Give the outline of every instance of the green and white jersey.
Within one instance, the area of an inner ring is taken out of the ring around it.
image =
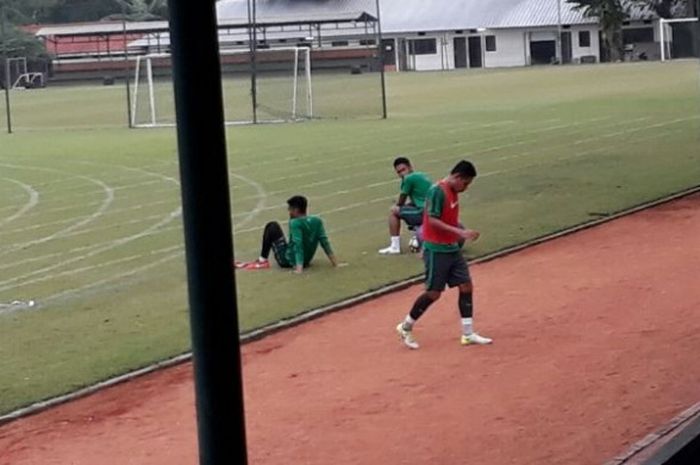
[[[428,191],[432,185],[432,181],[430,179],[425,173],[415,171],[402,178],[400,192],[406,196],[410,197],[411,203],[415,205],[422,210],[424,208],[426,196]]]
[[[333,252],[324,227],[323,222],[319,216],[305,216],[304,217],[294,218],[289,221],[289,245],[285,253],[287,260],[295,266],[300,265],[306,266],[311,262],[320,244],[324,251],[328,255],[332,255]]]

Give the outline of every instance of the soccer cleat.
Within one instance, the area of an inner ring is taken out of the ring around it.
[[[234,267],[237,269],[244,268],[248,263],[249,262],[245,262],[236,260],[234,262]]]
[[[393,255],[400,254],[401,252],[399,248],[395,248],[391,246],[387,247],[379,250],[378,253],[382,255]]]
[[[473,333],[469,335],[461,335],[461,345],[485,345],[490,344],[494,341],[490,338],[484,337],[476,333]]]
[[[408,330],[405,330],[403,326],[403,321],[397,325],[396,329],[399,336],[402,341],[408,348],[413,349],[418,349],[419,345],[415,339],[413,338],[412,331]]]
[[[250,270],[269,269],[270,267],[270,262],[267,260],[262,261],[258,260],[242,265],[242,269],[246,270]]]

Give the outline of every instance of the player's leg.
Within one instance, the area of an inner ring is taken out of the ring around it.
[[[417,298],[405,319],[396,328],[405,345],[415,350],[420,347],[413,337],[412,331],[415,324],[435,301],[439,299],[445,287],[449,269],[449,263],[444,260],[445,254],[435,252],[430,250],[426,250],[424,256],[426,282],[426,291]]]
[[[470,275],[467,262],[460,252],[455,252],[453,256],[453,260],[447,284],[451,287],[459,287],[458,302],[458,306],[461,318],[462,330],[461,345],[484,344],[488,344],[492,343],[492,339],[480,335],[473,330],[473,284]]]
[[[400,219],[399,215],[400,211],[400,207],[396,206],[393,206],[390,211],[388,221],[390,236],[390,245],[377,251],[381,254],[386,255],[400,254]]]
[[[266,224],[263,232],[260,256],[256,261],[247,264],[242,267],[245,269],[265,269],[270,267],[269,260],[270,251],[274,251],[276,260],[279,262],[278,254],[281,252],[283,254],[287,244],[283,231],[279,223],[274,221]]]

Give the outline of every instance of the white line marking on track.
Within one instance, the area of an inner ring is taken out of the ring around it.
[[[39,201],[39,193],[31,186],[14,179],[5,178],[5,180],[20,186],[28,195],[28,201],[12,215],[6,218],[0,220],[0,226],[3,226],[19,218],[37,205]]]

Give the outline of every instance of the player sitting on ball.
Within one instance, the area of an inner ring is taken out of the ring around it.
[[[319,243],[333,266],[338,265],[320,217],[312,215],[307,215],[307,209],[308,201],[304,196],[296,195],[287,200],[289,216],[289,242],[287,242],[283,231],[279,223],[274,221],[267,224],[264,229],[260,257],[255,261],[247,263],[237,263],[235,267],[247,270],[270,269],[269,256],[271,250],[274,254],[275,260],[281,268],[293,268],[294,273],[302,273],[304,267],[308,266],[313,258],[319,245]]]
[[[409,228],[416,228],[421,225],[423,217],[423,209],[427,192],[433,183],[425,173],[414,171],[409,159],[404,157],[399,157],[394,160],[393,166],[397,174],[401,179],[400,194],[396,203],[390,210],[389,219],[390,245],[378,251],[383,255],[401,254],[400,239],[401,220],[405,221]],[[420,247],[414,235],[408,247],[413,251],[417,251]]]

